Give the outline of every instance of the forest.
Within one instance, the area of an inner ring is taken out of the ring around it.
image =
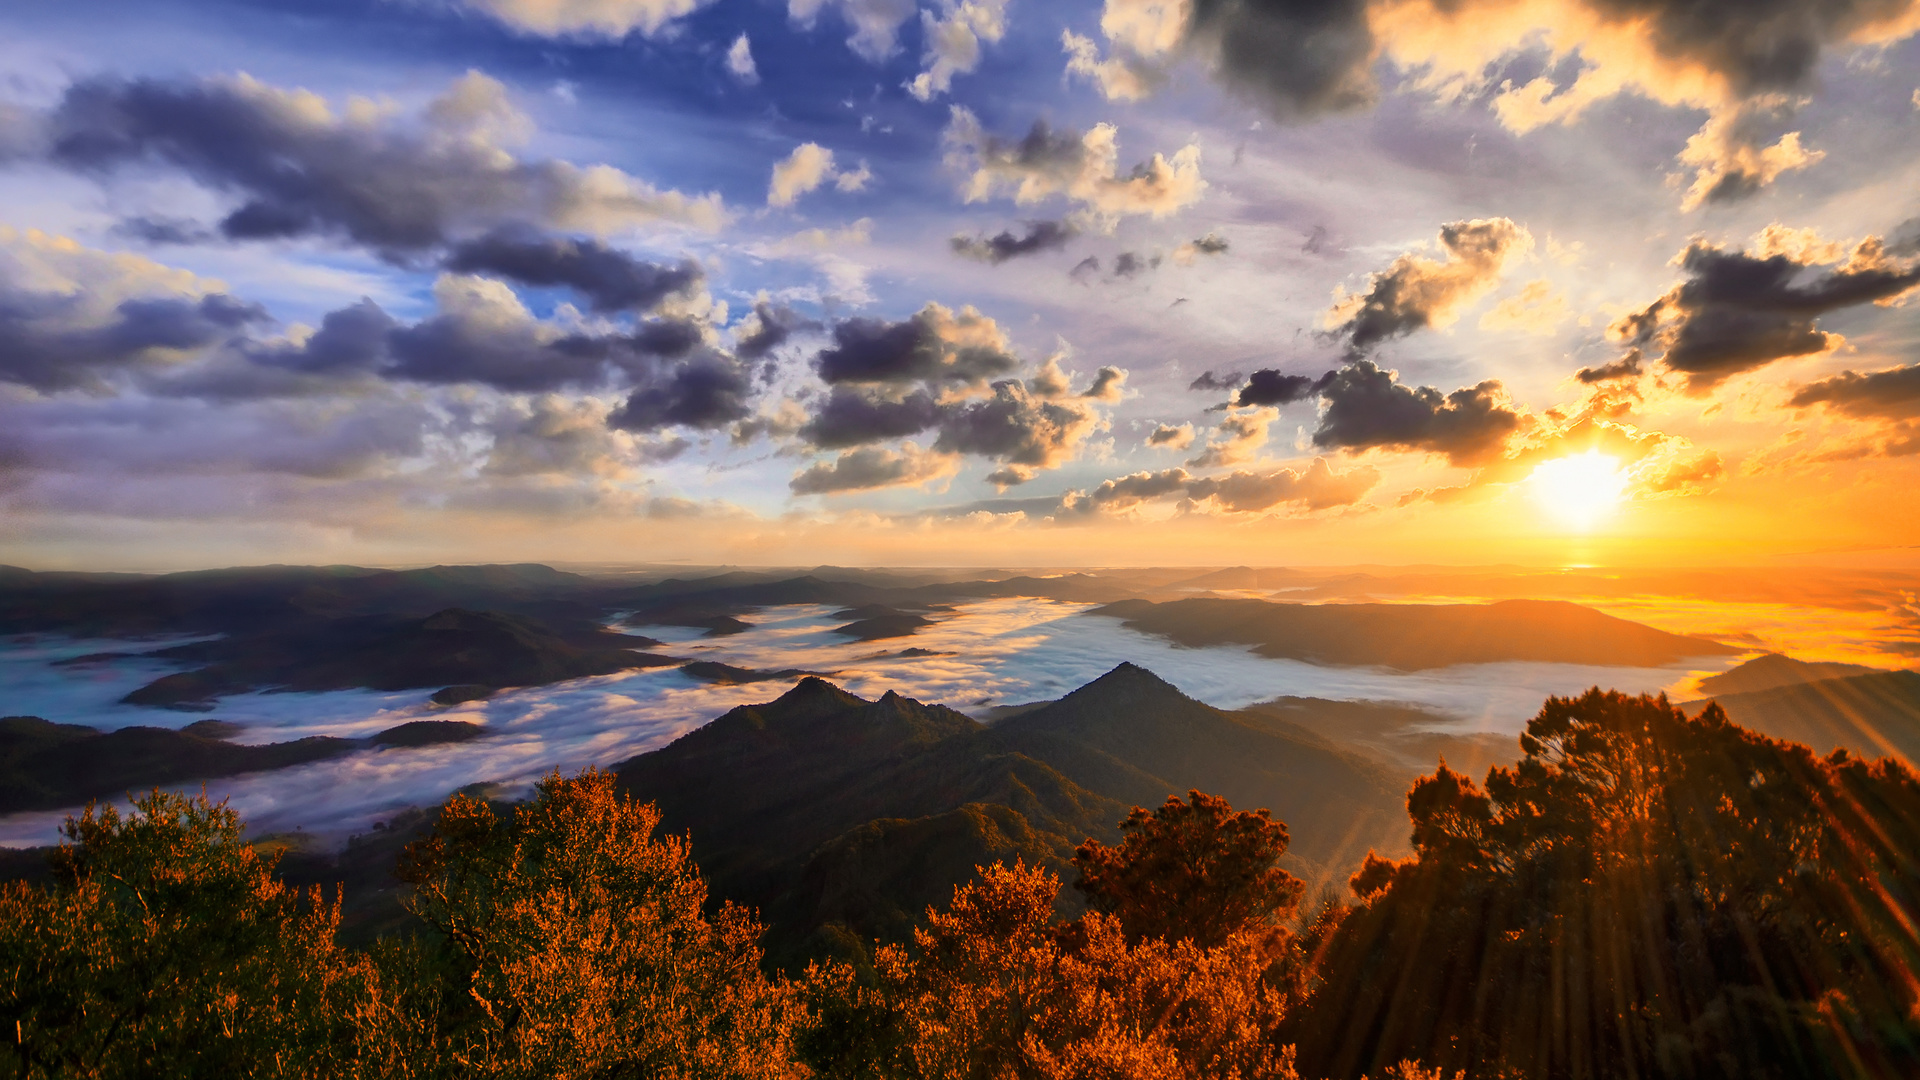
[[[360,942],[342,939],[343,890],[288,882],[272,845],[247,839],[244,821],[224,804],[155,790],[124,811],[96,804],[68,822],[45,876],[0,886],[0,1069],[24,1077],[409,1077],[910,1078],[914,1080],[1098,1080],[1102,1078],[1891,1077],[1920,1074],[1920,780],[1898,760],[1826,755],[1738,727],[1713,703],[1691,716],[1666,699],[1598,690],[1546,702],[1520,739],[1520,759],[1476,781],[1441,765],[1406,792],[1410,857],[1369,855],[1341,892],[1314,893],[1279,864],[1294,838],[1271,813],[1195,789],[1127,814],[1112,843],[1087,838],[1063,874],[1019,860],[984,865],[897,938],[769,959],[759,912],[710,894],[693,841],[666,829],[645,788],[599,770],[550,775],[517,805],[454,795],[393,866],[406,916]]]

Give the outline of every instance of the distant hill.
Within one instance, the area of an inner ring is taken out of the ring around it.
[[[1333,665],[1379,665],[1408,671],[1470,663],[1529,661],[1614,666],[1663,666],[1691,657],[1735,654],[1740,650],[1709,640],[1671,634],[1564,601],[1511,600],[1482,605],[1363,604],[1298,604],[1236,599],[1196,598],[1160,603],[1130,599],[1095,609],[1089,614],[1117,617],[1130,627],[1191,647],[1234,644],[1251,645],[1259,655]]]
[[[140,726],[102,732],[87,726],[54,723],[38,717],[0,717],[0,813],[72,807],[92,799],[117,798],[131,791],[283,768],[350,753],[365,747],[414,747],[467,740],[485,734],[481,726],[457,721],[418,721],[391,728],[365,739],[316,737],[265,745],[239,745],[224,740],[233,726],[205,720],[182,731]]]
[[[1069,876],[1072,849],[1088,836],[1111,840],[1127,810],[1197,788],[1226,796],[1239,807],[1268,807],[1293,830],[1292,866],[1306,874],[1345,873],[1370,846],[1394,853],[1405,849],[1404,792],[1412,775],[1337,749],[1311,733],[1243,719],[1193,700],[1144,669],[1125,664],[1071,695],[988,727],[942,706],[927,706],[892,693],[872,703],[811,677],[771,703],[737,708],[669,745],[616,766],[623,787],[660,805],[665,829],[687,832],[716,893],[760,907],[774,926],[775,952],[790,960],[835,938],[900,938],[930,903],[941,902],[982,863],[1019,857]]]
[[[1880,669],[1862,665],[1833,662],[1811,662],[1796,660],[1782,654],[1770,653],[1746,662],[1727,671],[1701,680],[1699,689],[1708,696],[1715,696],[1765,690],[1800,683],[1872,673]]]
[[[1899,756],[1920,767],[1920,671],[1883,671],[1866,674],[1780,686],[1762,690],[1713,696],[1734,723],[1773,737],[1804,743],[1822,755],[1842,746],[1863,757]],[[1686,703],[1690,712],[1703,702]]]
[[[162,677],[125,695],[127,703],[195,710],[211,710],[220,696],[267,688],[306,691],[364,688],[387,690],[456,686],[531,686],[642,667],[676,665],[682,661],[624,647],[633,640],[610,632],[584,644],[565,638],[531,618],[454,608],[418,620],[373,616],[310,622],[164,649],[150,655],[206,666]]]

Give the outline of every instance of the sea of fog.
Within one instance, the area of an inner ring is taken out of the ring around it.
[[[211,714],[125,706],[122,695],[179,666],[131,654],[170,643],[81,641],[43,638],[0,641],[0,712],[111,729],[135,724],[179,728],[208,716],[243,725],[242,743],[272,743],[313,735],[362,737],[414,719],[459,719],[487,725],[488,737],[456,745],[370,750],[303,766],[206,782],[210,797],[229,800],[258,834],[299,830],[337,840],[405,807],[437,803],[458,788],[485,781],[515,793],[548,771],[610,765],[661,745],[740,704],[770,700],[787,690],[783,681],[724,686],[700,682],[671,667],[502,692],[487,701],[442,708],[426,701],[430,690],[247,694],[224,699]],[[1663,669],[1518,662],[1468,665],[1411,673],[1368,667],[1329,667],[1256,655],[1243,647],[1186,648],[1124,627],[1117,619],[1083,614],[1090,606],[1022,597],[962,605],[909,638],[854,643],[835,633],[831,606],[799,605],[762,610],[745,633],[713,639],[682,627],[633,627],[665,644],[656,651],[750,668],[810,670],[865,698],[891,691],[966,711],[1060,697],[1127,660],[1147,668],[1199,700],[1230,709],[1285,695],[1416,704],[1436,712],[1435,728],[1518,733],[1548,694],[1570,694],[1595,685],[1637,693],[1675,688],[1732,663],[1715,657]],[[0,816],[0,847],[51,843],[72,809]],[[57,662],[101,653],[119,654],[78,664]],[[891,654],[910,648],[939,654],[904,658]]]

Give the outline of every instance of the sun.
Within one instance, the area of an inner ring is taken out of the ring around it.
[[[1555,521],[1575,531],[1590,531],[1610,515],[1622,501],[1627,481],[1616,458],[1593,451],[1542,462],[1526,480],[1532,499]]]

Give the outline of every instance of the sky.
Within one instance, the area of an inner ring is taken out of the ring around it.
[[[37,568],[152,570],[271,562],[405,564],[499,560],[883,565],[1566,564],[1920,565],[1920,41],[1920,0],[933,0],[15,0],[0,11],[0,562]]]

